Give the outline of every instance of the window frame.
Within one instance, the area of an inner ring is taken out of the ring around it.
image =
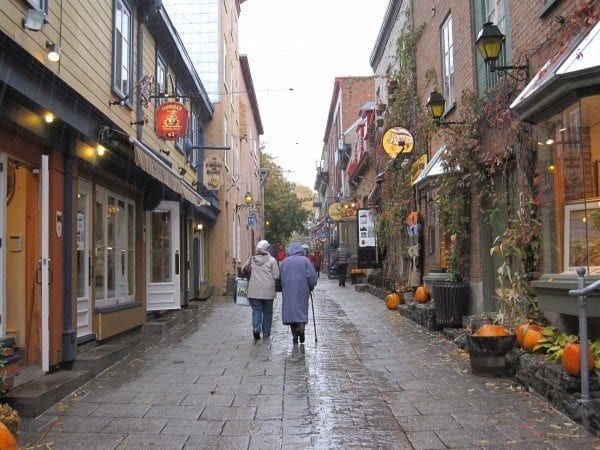
[[[132,97],[133,81],[133,10],[130,0],[114,0],[113,5],[113,36],[111,90],[131,108],[133,105]],[[117,24],[117,13],[120,8],[128,13],[128,30],[127,41],[128,45],[127,60],[127,92],[123,91],[122,87],[124,80],[122,74],[122,63],[123,59],[118,59],[117,53],[120,49],[122,53],[124,34],[123,36],[121,24]],[[120,35],[121,37],[118,43]]]
[[[166,61],[157,49],[156,55],[155,74],[156,91],[155,106],[158,106],[163,103],[168,99],[165,97],[159,97],[159,95],[164,95],[168,93],[168,67]],[[163,69],[163,74],[162,81],[160,78],[159,69]],[[162,87],[162,91],[159,89]]]
[[[442,59],[442,73],[443,93],[446,103],[445,113],[453,108],[456,102],[455,91],[455,70],[453,50],[453,19],[450,13],[443,22],[440,28],[440,39]]]

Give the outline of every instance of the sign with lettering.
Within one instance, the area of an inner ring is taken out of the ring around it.
[[[204,178],[203,176],[204,183],[208,189],[213,190],[218,190],[222,183],[222,176],[223,164],[220,157],[212,156],[205,160],[204,167]]]
[[[187,135],[188,121],[188,115],[189,113],[185,105],[179,102],[166,102],[156,107],[155,120],[156,133],[160,138],[168,140],[174,140],[180,137]]]
[[[412,152],[414,143],[413,137],[409,131],[401,127],[395,127],[387,130],[384,134],[382,140],[382,144],[385,151],[392,159],[395,159],[398,154],[407,154]]]

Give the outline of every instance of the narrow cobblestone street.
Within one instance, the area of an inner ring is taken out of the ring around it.
[[[315,342],[312,322],[308,324],[305,345],[293,345],[289,329],[280,322],[281,297],[276,298],[272,339],[252,340],[250,308],[234,304],[230,298],[215,297],[200,303],[199,308],[173,312],[176,324],[162,337],[137,335],[130,343],[130,355],[36,419],[23,419],[18,443],[25,448],[47,444],[53,448],[225,448],[229,449],[330,448],[506,448],[555,449],[600,448],[600,440],[537,397],[502,379],[476,377],[469,373],[468,359],[439,333],[428,331],[387,308],[380,299],[321,277],[314,296],[318,342]]]

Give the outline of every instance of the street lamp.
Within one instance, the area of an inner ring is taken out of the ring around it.
[[[528,79],[529,75],[529,68],[528,64],[519,66],[496,66],[496,62],[500,55],[505,38],[498,26],[491,22],[486,22],[479,33],[475,44],[484,60],[488,66],[490,72],[500,71],[506,74],[516,80],[521,81]],[[508,71],[513,70],[521,75],[517,77]]]
[[[471,122],[459,121],[443,121],[442,118],[445,110],[446,100],[442,94],[434,90],[431,92],[426,105],[429,110],[431,115],[435,121],[436,126],[441,127],[449,127],[450,125],[461,124],[468,124]]]
[[[246,192],[245,196],[244,197],[244,204],[237,204],[235,205],[236,213],[240,207],[249,207],[253,200],[252,194],[250,192]]]

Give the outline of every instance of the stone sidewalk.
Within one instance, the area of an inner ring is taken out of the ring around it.
[[[540,399],[506,380],[476,377],[469,373],[468,358],[453,343],[386,308],[383,301],[365,292],[356,292],[351,285],[343,289],[322,276],[314,293],[318,342],[315,342],[312,320],[307,326],[306,344],[292,344],[291,333],[280,322],[281,297],[276,299],[272,339],[252,340],[250,307],[236,305],[228,298],[214,297],[200,304],[199,309],[185,309],[171,313],[177,324],[160,338],[134,337],[128,356],[36,419],[24,419],[18,443],[23,447],[50,446],[57,449],[178,448],[276,449],[281,448],[382,448],[387,449],[486,448],[579,449],[600,448],[600,440]]]

